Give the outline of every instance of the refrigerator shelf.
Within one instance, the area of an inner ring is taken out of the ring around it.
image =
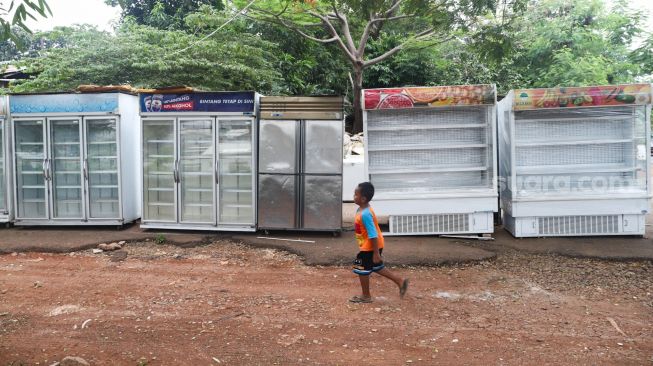
[[[55,146],[73,146],[80,145],[80,142],[78,141],[76,142],[56,142],[52,144]]]
[[[528,141],[515,143],[515,147],[526,147],[549,146],[577,145],[590,145],[609,144],[613,144],[626,143],[635,141],[635,139],[595,139],[593,140],[573,140],[551,141]]]
[[[437,150],[454,149],[477,148],[487,148],[489,144],[453,144],[449,145],[443,144],[413,144],[409,145],[404,145],[382,146],[372,146],[368,147],[368,151],[372,152],[377,151],[395,151],[418,150]]]
[[[147,158],[151,159],[168,158],[174,158],[174,155],[158,155],[150,154],[152,155],[148,155]]]
[[[121,202],[117,199],[97,199],[93,200],[93,203],[117,203]]]
[[[402,174],[409,173],[428,173],[451,172],[469,172],[482,171],[486,171],[490,168],[484,166],[464,167],[448,167],[434,168],[431,166],[424,166],[422,167],[415,167],[408,169],[393,169],[385,170],[381,169],[377,170],[370,167],[370,174],[373,175],[375,174],[380,175]]]
[[[253,174],[251,173],[230,173],[232,172],[226,173],[220,172],[220,175],[223,176],[250,176]]]
[[[629,172],[642,170],[638,167],[620,165],[600,164],[590,164],[588,165],[548,165],[521,167],[516,167],[516,174],[521,175],[557,174],[575,174],[582,173],[605,172]]]
[[[224,192],[229,193],[251,193],[252,191],[252,189],[223,189],[220,191]]]
[[[43,171],[21,171],[20,173],[23,175],[43,175]]]
[[[53,160],[80,160],[82,159],[78,156],[74,157],[54,157]]]
[[[149,143],[156,144],[173,144],[174,142],[174,140],[148,140],[145,142]]]
[[[170,192],[174,191],[174,188],[165,188],[158,187],[154,188],[147,188],[147,191],[164,192]]]
[[[89,174],[117,174],[118,172],[119,171],[113,170],[89,170]]]
[[[211,203],[185,203],[184,206],[189,207],[213,207],[213,204]]]
[[[80,186],[75,185],[71,186],[61,185],[56,185],[52,188],[57,189],[80,189],[82,188],[81,184]]]
[[[250,204],[223,204],[223,207],[230,208],[250,208],[253,206]]]
[[[118,142],[114,141],[91,141],[87,143],[90,145],[106,145],[115,144]]]
[[[43,199],[22,199],[22,202],[27,203],[43,203],[46,201]]]
[[[185,191],[188,192],[213,192],[213,188],[186,188]]]
[[[42,142],[20,142],[19,145],[34,146],[42,146],[45,144]]]
[[[175,174],[171,171],[152,171],[148,172],[149,177],[150,176],[165,175],[171,175]]]
[[[181,172],[182,177],[185,176],[189,176],[193,177],[200,176],[212,176],[213,174],[213,172]]]
[[[22,185],[21,188],[24,189],[43,189],[46,187],[43,185]]]
[[[487,124],[444,124],[440,125],[413,126],[405,126],[400,129],[404,131],[423,130],[453,129],[466,128],[483,128],[487,127]],[[383,131],[397,131],[397,128],[393,126],[389,127],[377,127],[369,126],[367,129],[368,132]]]
[[[148,202],[147,205],[150,206],[174,206],[174,203],[170,202]]]
[[[118,188],[118,185],[93,185],[89,187],[92,189],[111,189]]]
[[[117,156],[89,156],[86,158],[91,159],[117,159]]]
[[[557,118],[535,118],[527,119],[515,118],[515,123],[530,123],[534,122],[538,123],[545,122],[558,122],[562,121],[567,122],[572,122],[577,121],[579,122],[599,120],[620,121],[627,121],[632,119],[634,117],[631,115],[610,115],[606,116],[593,116],[591,117],[587,116],[583,117]]]

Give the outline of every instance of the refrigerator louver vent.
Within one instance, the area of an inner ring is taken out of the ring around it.
[[[390,216],[390,234],[428,234],[451,233],[461,233],[470,231],[470,214],[438,214],[436,215],[406,215]]]
[[[604,216],[566,216],[538,217],[539,235],[575,235],[598,234],[613,234],[619,232],[619,215],[608,215]]]

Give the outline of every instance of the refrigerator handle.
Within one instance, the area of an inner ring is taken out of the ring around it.
[[[219,163],[218,159],[216,159],[215,166],[215,184],[218,185],[219,185],[219,180],[220,182],[219,175]]]
[[[51,159],[47,159],[46,169],[47,179],[48,180],[52,180],[51,167]]]
[[[179,176],[178,165],[179,161],[177,160],[176,159],[174,163],[173,178],[176,184],[180,182]]]
[[[44,158],[42,162],[42,168],[44,180],[47,181],[48,179],[47,168],[46,170],[47,162],[47,158]]]
[[[84,159],[83,165],[83,169],[84,179],[87,180],[88,180],[88,160],[86,159]]]

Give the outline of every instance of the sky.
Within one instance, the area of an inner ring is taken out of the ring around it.
[[[100,29],[110,31],[112,28],[112,22],[116,21],[119,17],[119,7],[114,8],[106,5],[103,0],[47,0],[53,12],[53,16],[47,19],[41,19],[37,22],[33,22],[29,23],[33,30],[49,30],[56,26],[70,25],[78,23],[86,23],[95,25]],[[653,0],[630,0],[629,3],[633,9],[639,9],[650,14],[648,21],[647,28],[653,31]]]
[[[40,19],[36,22],[32,21],[28,24],[32,30],[50,30],[57,26],[62,26],[85,23],[95,25],[100,29],[109,31],[112,30],[112,23],[119,19],[120,8],[106,5],[103,0],[46,0],[54,15],[46,19]]]

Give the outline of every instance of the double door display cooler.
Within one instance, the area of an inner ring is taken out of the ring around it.
[[[256,134],[254,110],[256,96],[254,92],[201,92],[184,94],[141,94],[143,183],[143,214],[141,228],[173,228],[182,229],[252,231],[256,230],[255,179],[255,148]]]
[[[138,154],[137,98],[132,95],[117,93],[91,94],[11,95],[10,100],[13,150],[15,219],[15,225],[120,225],[136,220],[140,215],[137,195],[132,188],[138,183],[138,164],[132,157]]]

